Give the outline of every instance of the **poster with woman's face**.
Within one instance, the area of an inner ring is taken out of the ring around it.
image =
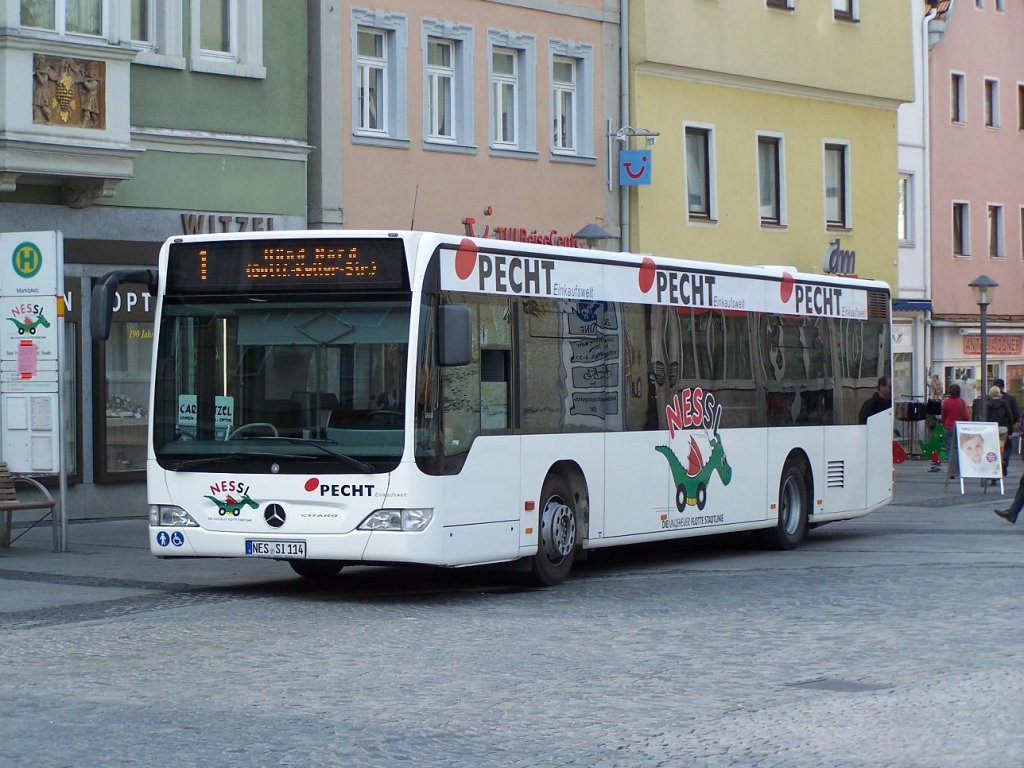
[[[957,422],[957,441],[960,477],[1001,478],[1001,454],[997,424],[993,422]]]

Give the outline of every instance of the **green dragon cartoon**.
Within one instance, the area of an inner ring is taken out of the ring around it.
[[[711,453],[707,461],[703,461],[700,451],[694,438],[690,437],[689,469],[685,468],[673,451],[667,445],[656,446],[655,450],[664,455],[670,466],[676,489],[676,506],[680,512],[684,511],[687,505],[696,505],[699,510],[704,510],[707,498],[707,484],[713,472],[717,471],[724,486],[731,482],[732,470],[727,460],[720,436],[716,433],[710,437]]]
[[[213,496],[208,495],[204,496],[211,501],[218,507],[219,515],[224,516],[228,515],[239,516],[241,509],[245,506],[249,506],[255,509],[259,509],[259,504],[251,499],[247,493],[241,500],[236,502],[233,497],[229,496],[223,501],[220,500]]]
[[[31,335],[35,334],[37,325],[46,328],[50,328],[50,323],[40,311],[36,319],[32,320],[29,316],[25,316],[24,321],[20,321],[15,318],[6,318],[14,323],[18,330],[18,335],[23,335],[27,332]]]

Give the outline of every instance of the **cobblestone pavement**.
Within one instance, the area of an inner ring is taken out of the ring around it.
[[[890,766],[1016,768],[1024,764],[1024,525],[1010,526],[990,512],[997,497],[969,485],[965,496],[921,463],[899,466],[896,503],[871,517],[818,528],[799,551],[761,552],[739,537],[597,552],[558,589],[526,590],[510,573],[353,568],[328,585],[305,585],[282,564],[245,561],[159,561],[147,554],[143,520],[72,525],[70,554],[49,554],[45,531],[0,556],[0,764],[7,766],[600,766]]]

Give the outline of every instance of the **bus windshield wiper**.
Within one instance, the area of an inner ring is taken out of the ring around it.
[[[207,464],[216,464],[246,458],[253,455],[249,453],[237,452],[231,452],[188,459],[184,459],[171,462],[170,469],[174,471],[178,471],[187,468]]]
[[[282,442],[294,445],[309,446],[317,449],[330,458],[341,460],[366,473],[374,473],[376,470],[374,466],[328,447],[336,444],[327,440],[319,439],[279,436],[263,436],[258,438],[250,438],[254,440],[276,442]],[[296,458],[295,454],[276,454],[280,458]],[[273,454],[252,454],[256,455],[275,455]]]
[[[310,457],[294,453],[263,451],[233,451],[233,452],[180,460],[170,463],[170,469],[174,471],[210,464],[218,464],[232,461],[258,459],[297,460]],[[300,438],[277,437],[258,438],[264,440],[279,440],[291,444],[310,445],[318,449],[327,457],[341,461],[364,473],[370,474],[376,471],[374,466],[326,447],[323,442]]]

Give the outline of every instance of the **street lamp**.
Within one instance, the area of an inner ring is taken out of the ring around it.
[[[987,275],[981,275],[969,283],[980,311],[980,333],[981,381],[980,420],[985,421],[987,417],[988,380],[987,373],[987,310],[994,297],[995,288],[999,286],[996,281]]]
[[[576,240],[585,243],[587,247],[592,249],[597,245],[598,241],[602,241],[612,238],[611,234],[598,224],[592,222],[587,224],[573,236]]]

